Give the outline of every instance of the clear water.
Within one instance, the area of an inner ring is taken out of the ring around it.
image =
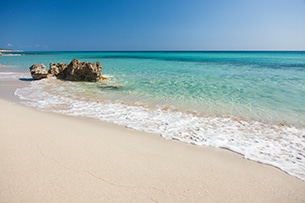
[[[20,55],[0,56],[1,71],[0,77],[6,77],[10,74],[24,72],[34,63],[43,63],[48,66],[49,62],[64,62],[69,63],[73,58],[92,62],[99,61],[103,67],[102,74],[112,79],[107,83],[64,82],[54,79],[33,81],[29,87],[16,90],[16,94],[22,99],[24,104],[45,110],[71,115],[92,117],[102,120],[117,123],[132,128],[144,131],[157,133],[168,139],[176,139],[189,143],[226,148],[239,153],[250,159],[278,167],[290,174],[305,180],[305,52],[47,52],[27,52]],[[123,86],[117,89],[104,87],[118,83]]]

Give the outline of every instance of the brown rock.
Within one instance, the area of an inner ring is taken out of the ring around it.
[[[98,81],[101,82],[109,81],[109,78],[105,77],[101,75],[102,76],[100,76]]]
[[[55,77],[59,79],[73,81],[79,81],[96,82],[100,82],[110,80],[107,78],[102,76],[101,73],[102,67],[99,62],[92,63],[88,62],[82,62],[76,59],[74,59],[69,63],[71,64],[59,63],[55,64],[54,62],[50,63],[50,67],[48,71],[47,71],[45,66],[42,64],[35,64],[30,67],[30,70],[33,78],[37,80],[40,79],[50,77]]]
[[[65,80],[76,81],[81,81],[96,82],[100,80],[102,67],[101,66],[99,62],[92,63],[88,62],[82,62],[76,59],[73,59],[66,69],[66,76]]]
[[[48,76],[48,71],[46,70],[46,66],[43,64],[33,64],[30,68],[30,72],[32,77],[34,78],[32,79],[39,80],[45,78],[49,77]]]
[[[66,69],[68,65],[64,63],[58,63],[56,64],[52,62],[50,63],[50,67],[48,71],[49,75],[53,77],[54,76],[60,79],[65,79],[66,77]]]

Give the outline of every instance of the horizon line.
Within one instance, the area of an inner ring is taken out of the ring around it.
[[[289,49],[285,50],[286,49],[280,50],[271,50],[273,49],[267,50],[258,50],[260,49],[254,50],[242,50],[244,49],[236,50],[225,50],[227,49],[221,50],[186,50],[161,50],[35,50],[9,49],[4,49],[0,48],[0,53],[1,51],[18,52],[304,52],[305,50],[305,49],[303,50],[296,49],[296,50]]]

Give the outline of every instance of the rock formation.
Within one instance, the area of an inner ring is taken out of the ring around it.
[[[66,80],[75,81],[84,81],[95,82],[100,80],[102,67],[101,66],[99,62],[92,63],[86,62],[80,62],[79,60],[73,59],[70,64],[69,64],[65,70],[66,70]]]
[[[49,71],[48,69],[49,76],[54,77],[54,76],[58,78],[59,79],[65,79],[66,77],[66,69],[68,65],[64,63],[58,63],[56,64],[52,62],[50,64]]]
[[[107,80],[107,78],[103,77],[101,73],[102,68],[99,62],[92,63],[88,62],[82,62],[76,59],[74,59],[69,63],[71,64],[60,63],[54,64],[56,63],[50,63],[50,67],[48,71],[47,71],[45,66],[42,64],[35,64],[30,67],[31,74],[34,80],[35,79],[36,80],[45,78],[50,77],[55,77],[59,79],[73,81],[83,81],[94,82]]]
[[[33,64],[30,68],[30,72],[34,80],[41,80],[39,79],[47,78],[48,76],[48,71],[46,70],[46,66],[43,64]]]

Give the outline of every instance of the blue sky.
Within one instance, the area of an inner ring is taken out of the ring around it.
[[[305,50],[305,0],[90,0],[0,0],[0,48],[5,48],[29,50],[147,50]]]

